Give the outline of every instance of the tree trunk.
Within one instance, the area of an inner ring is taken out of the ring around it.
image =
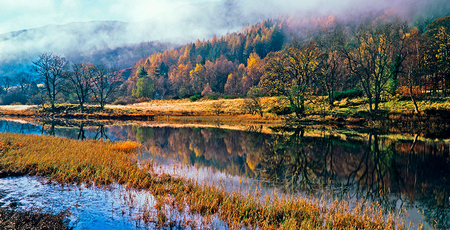
[[[413,90],[412,91],[412,86],[411,79],[409,79],[409,90],[411,99],[413,103],[414,107],[416,113],[420,113],[419,112],[418,106],[414,97]]]

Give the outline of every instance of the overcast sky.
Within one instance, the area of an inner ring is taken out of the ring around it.
[[[206,0],[95,0],[97,1],[89,0],[1,0],[0,27],[0,34],[8,32],[44,26],[50,24],[65,24],[71,22],[77,22],[103,20],[113,20],[129,22],[136,22],[150,19],[163,12],[167,12],[176,7],[181,6],[186,3],[201,2]],[[217,0],[208,0],[211,1],[219,1]]]

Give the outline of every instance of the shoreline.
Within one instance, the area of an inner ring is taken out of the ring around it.
[[[351,113],[338,109],[330,111],[325,114],[311,113],[307,116],[299,119],[291,115],[279,116],[267,113],[262,116],[242,113],[236,99],[230,99],[223,103],[228,103],[223,112],[217,114],[210,111],[205,105],[215,101],[191,102],[184,100],[170,100],[158,102],[164,106],[158,107],[155,102],[146,102],[124,106],[120,105],[107,105],[103,111],[95,106],[87,106],[87,111],[80,112],[77,105],[57,105],[55,111],[34,105],[0,106],[0,115],[36,119],[60,119],[122,121],[153,122],[161,122],[173,124],[185,124],[206,125],[218,127],[225,126],[307,126],[348,127],[353,127],[359,130],[366,130],[384,133],[389,132],[399,133],[403,132],[415,134],[424,134],[429,136],[435,133],[439,135],[450,133],[450,110],[429,108],[418,114],[408,111],[390,111],[382,110],[375,113],[370,113],[361,109]],[[273,102],[274,98],[268,98],[266,103]],[[201,106],[206,111],[199,111]],[[167,109],[168,105],[172,106],[170,110]],[[199,103],[205,103],[200,106]]]

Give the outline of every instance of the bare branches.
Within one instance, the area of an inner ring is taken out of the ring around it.
[[[68,72],[68,62],[65,58],[58,55],[55,55],[51,53],[45,53],[40,55],[38,60],[33,62],[35,72],[42,78],[43,78],[45,89],[46,94],[50,101],[53,110],[55,108],[56,96],[60,92],[61,88],[61,83],[64,77]]]

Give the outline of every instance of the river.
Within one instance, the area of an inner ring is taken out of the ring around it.
[[[252,126],[245,130],[224,129],[219,127],[210,127],[153,123],[125,123],[119,124],[64,120],[54,121],[29,121],[0,119],[0,132],[8,132],[29,134],[62,136],[75,139],[89,139],[132,140],[141,143],[147,151],[139,157],[141,161],[150,160],[159,164],[157,170],[207,183],[221,183],[230,191],[248,191],[256,187],[269,194],[275,190],[284,194],[317,198],[345,200],[353,202],[377,202],[386,210],[398,212],[407,211],[405,219],[416,227],[422,224],[427,228],[450,229],[450,139],[429,138],[418,135],[381,134],[372,132],[361,132],[348,128],[339,129],[298,127],[274,128],[270,131],[265,127]],[[62,189],[52,184],[48,188],[36,178],[1,178],[0,205],[7,206],[14,200],[20,208],[57,206],[57,202],[43,205],[43,200],[67,200],[66,204],[52,210],[74,209],[71,221],[77,229],[92,229],[85,226],[96,226],[92,221],[96,220],[102,225],[115,229],[128,228],[140,229],[146,227],[135,223],[134,215],[139,212],[139,206],[131,211],[125,200],[117,198],[127,192],[116,186],[115,192],[101,194],[107,205],[100,205],[96,208],[95,203],[102,203],[95,198],[99,191],[92,188],[76,189]],[[12,187],[17,185],[32,183],[38,195],[18,191],[27,187]],[[86,212],[77,203],[88,203],[92,206]],[[74,195],[69,191],[77,191]]]

